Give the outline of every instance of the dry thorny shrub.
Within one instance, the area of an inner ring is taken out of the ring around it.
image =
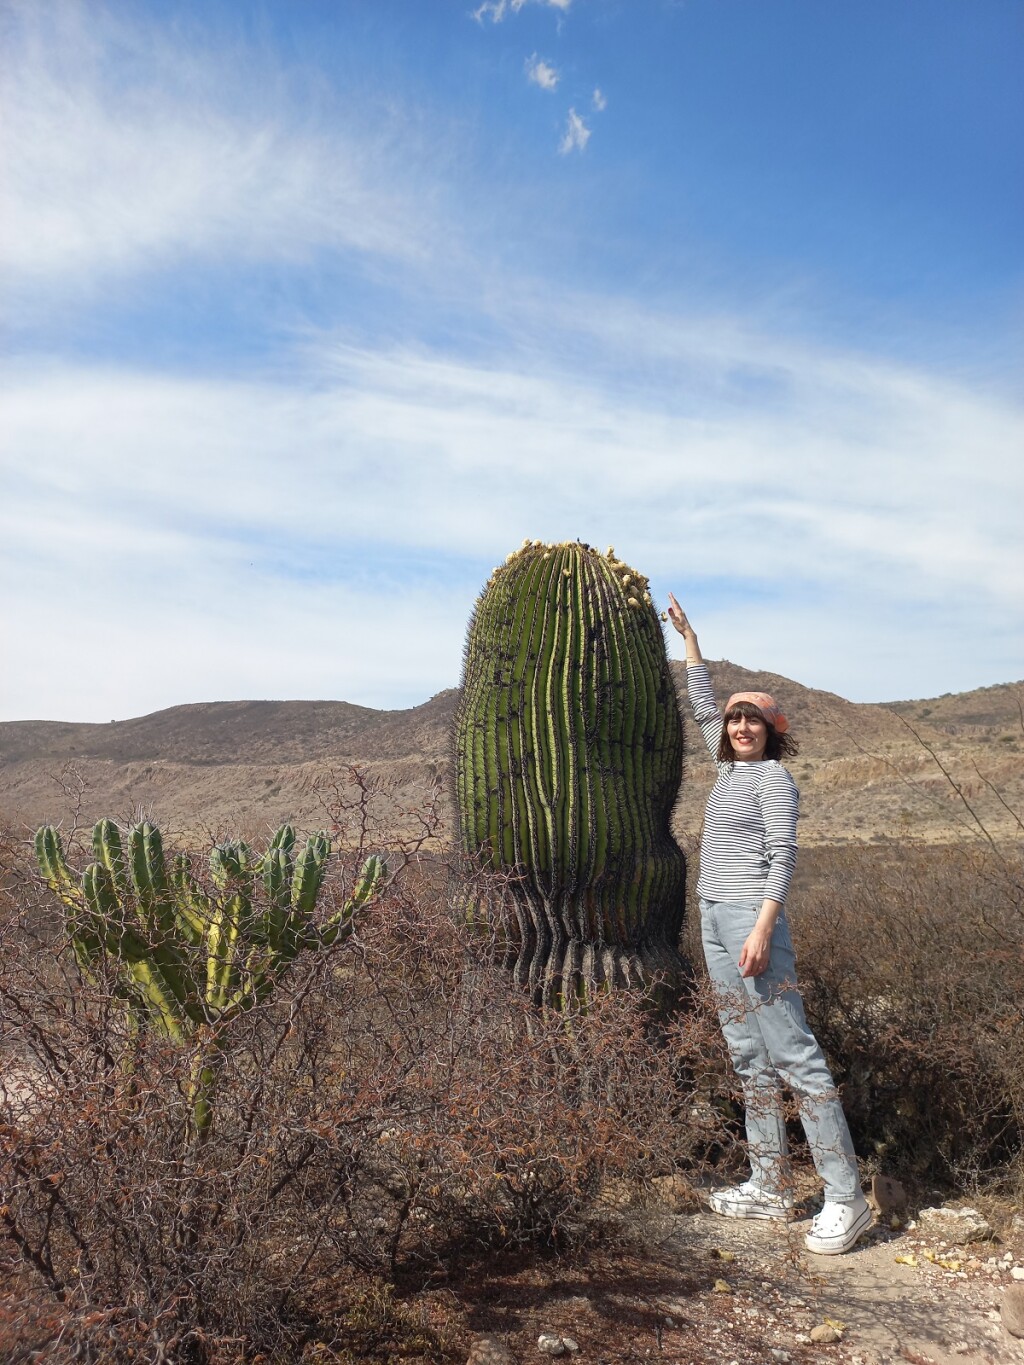
[[[834,1064],[858,1151],[895,1173],[962,1187],[995,1175],[1020,1187],[1024,1118],[1024,1002],[1020,969],[1024,960],[1024,863],[1019,850],[985,843],[938,848],[903,842],[869,849],[822,849],[805,856],[793,899],[793,922],[808,1019]]]
[[[432,836],[436,807],[425,809],[417,831],[397,846],[382,833],[382,795],[355,772],[324,791],[329,822],[339,846],[322,910],[345,893],[364,854],[390,843],[392,880],[353,940],[339,949],[301,956],[269,1001],[232,1022],[211,1136],[197,1144],[188,1128],[189,1051],[152,1036],[137,1050],[130,1075],[122,1066],[125,1022],[110,980],[84,980],[61,932],[59,914],[27,864],[25,848],[12,849],[0,933],[0,1064],[0,1226],[23,1289],[0,1306],[0,1354],[7,1358],[42,1342],[48,1359],[223,1361],[268,1356],[295,1360],[309,1344],[351,1342],[355,1303],[368,1282],[429,1283],[482,1256],[517,1247],[573,1247],[592,1229],[605,1191],[699,1160],[715,1116],[697,1101],[705,1086],[714,1022],[698,1008],[667,1032],[657,1030],[640,1002],[622,994],[600,998],[586,1016],[545,1017],[511,990],[486,940],[471,936],[449,909],[450,866],[420,853]],[[427,1333],[419,1345],[425,1354],[444,1354]]]
[[[15,1276],[15,1290],[0,1298],[0,1358],[16,1360],[37,1344],[47,1359],[213,1361],[295,1359],[327,1342],[336,1360],[399,1349],[442,1360],[447,1345],[387,1294],[441,1282],[506,1249],[571,1248],[602,1227],[601,1209],[657,1175],[738,1157],[742,1116],[707,995],[698,984],[686,1013],[656,1024],[634,997],[602,996],[585,1017],[545,1017],[510,989],[489,944],[451,912],[453,865],[437,855],[437,801],[395,819],[385,794],[352,771],[323,785],[324,820],[339,847],[321,911],[328,915],[366,853],[387,848],[393,879],[348,945],[299,960],[268,1003],[234,1022],[210,1139],[197,1147],[187,1136],[189,1053],[150,1038],[129,1078],[119,1066],[125,1023],[110,986],[83,981],[61,931],[59,914],[15,839],[4,848],[0,949],[0,1275]],[[805,851],[791,904],[807,1011],[840,1081],[859,1152],[893,1173],[962,1183],[1012,1162],[1024,1131],[1024,1029],[1019,982],[1023,928],[1020,857],[1002,848],[931,850],[905,843],[894,847]],[[691,913],[688,945],[699,962]]]

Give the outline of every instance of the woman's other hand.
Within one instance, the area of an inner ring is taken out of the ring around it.
[[[753,928],[744,943],[738,962],[741,977],[760,976],[768,966],[774,929],[782,908],[782,903],[767,897],[763,902]]]
[[[738,962],[740,973],[742,977],[755,977],[761,975],[767,967],[769,962],[772,937],[772,929],[756,924],[745,941]]]

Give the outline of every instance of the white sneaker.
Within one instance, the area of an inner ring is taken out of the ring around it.
[[[872,1212],[861,1193],[851,1204],[826,1201],[821,1210],[814,1218],[810,1231],[805,1237],[805,1244],[808,1250],[820,1255],[838,1255],[850,1250],[872,1222]]]
[[[728,1217],[748,1219],[787,1219],[795,1201],[788,1194],[762,1190],[750,1180],[737,1187],[713,1192],[709,1197],[710,1206],[715,1213]]]

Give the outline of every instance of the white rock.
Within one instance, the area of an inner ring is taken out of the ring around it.
[[[781,1362],[781,1365],[786,1365],[791,1359],[790,1354],[786,1351],[780,1348],[771,1348],[769,1353],[775,1361]]]
[[[1013,1279],[1019,1281],[1024,1280],[1024,1267],[1015,1265],[1010,1270],[1010,1274]]]
[[[562,1337],[561,1340],[566,1352],[570,1354],[574,1354],[579,1353],[580,1347],[577,1341],[570,1337]]]
[[[566,1354],[566,1349],[561,1337],[552,1333],[541,1333],[538,1338],[537,1343],[538,1350],[542,1353],[553,1357],[557,1357]]]
[[[956,1208],[949,1206],[923,1208],[919,1214],[919,1221],[923,1224],[948,1223],[954,1221],[959,1225],[960,1235],[966,1240],[985,1240],[993,1237],[993,1230],[987,1221],[979,1211],[973,1208]]]

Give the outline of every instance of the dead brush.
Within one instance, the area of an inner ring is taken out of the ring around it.
[[[226,1362],[255,1357],[297,1358],[317,1341],[342,1350],[371,1285],[390,1282],[403,1293],[505,1249],[558,1248],[564,1255],[600,1230],[602,1201],[611,1187],[635,1189],[699,1159],[707,1136],[692,1119],[698,1065],[681,1066],[677,1039],[653,1031],[642,1001],[621,993],[599,998],[585,1015],[546,1017],[510,986],[494,945],[452,913],[449,867],[429,847],[431,807],[405,843],[383,835],[380,792],[344,775],[332,790],[335,837],[345,850],[327,883],[343,888],[368,851],[385,851],[395,874],[365,922],[347,942],[298,961],[273,996],[230,1021],[218,1081],[216,1122],[201,1143],[190,1130],[190,1050],[154,1033],[135,1041],[131,1071],[120,1066],[126,1023],[114,976],[98,962],[85,976],[63,931],[56,901],[34,874],[25,846],[10,846],[0,928],[0,1066],[20,1083],[0,1092],[0,1234],[17,1290],[0,1298],[0,1358],[40,1349],[51,1360]],[[417,1327],[418,1353],[443,1359],[448,1347]]]
[[[834,1064],[858,1151],[891,1173],[965,1189],[984,1179],[1016,1180],[1024,1138],[1024,1016],[1021,1009],[1020,966],[1024,950],[1024,865],[1015,851],[984,846],[923,847],[903,841],[889,845],[814,851],[806,860],[794,899],[793,922],[807,1012],[815,1032]]]

